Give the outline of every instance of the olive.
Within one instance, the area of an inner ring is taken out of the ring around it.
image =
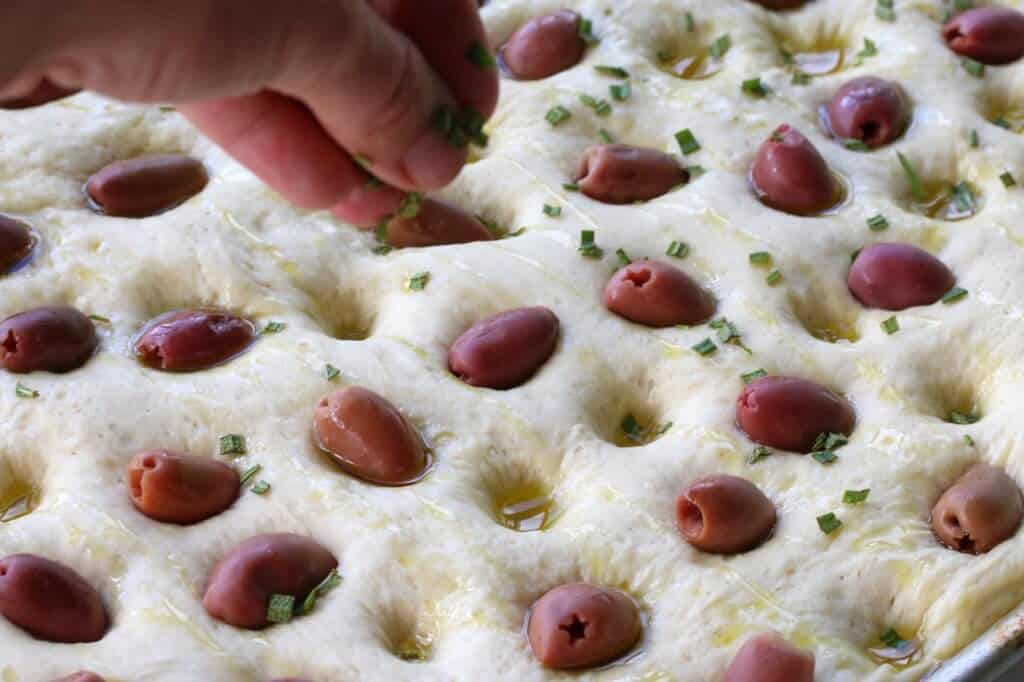
[[[509,389],[527,382],[550,357],[555,349],[559,334],[559,320],[553,312],[544,307],[531,307],[505,311],[474,325],[460,336],[449,349],[448,360],[451,372],[470,385],[497,389]]]
[[[581,192],[592,199],[611,204],[624,204],[649,200],[663,195],[688,181],[690,175],[673,156],[652,149],[621,144],[607,144],[588,148],[583,154],[576,180]]]
[[[90,199],[109,216],[138,218],[152,216],[175,207],[202,191],[210,181],[204,165],[196,159],[182,155],[159,155],[143,157],[112,163],[91,176],[86,183],[86,191]]]
[[[766,446],[794,452],[807,453],[812,450],[819,436],[823,434],[836,434],[849,435],[855,426],[855,413],[853,407],[843,398],[821,385],[804,379],[776,376],[770,376],[754,380],[746,386],[737,401],[736,416],[739,427],[755,442]]]
[[[415,216],[409,217],[398,216],[390,220],[386,227],[386,240],[388,245],[397,248],[424,247],[494,240],[495,237],[479,219],[452,205],[431,199],[425,199],[421,203],[418,211]]]
[[[135,356],[144,364],[152,368],[167,371],[193,371],[205,369],[221,364],[239,355],[252,344],[256,336],[254,325],[249,321],[224,311],[203,309],[192,309],[171,312],[158,317],[148,323],[134,345]]]
[[[848,273],[848,287],[854,297],[866,306],[888,310],[897,311],[916,306],[929,305],[941,299],[956,283],[955,275],[944,263],[925,251],[909,244],[895,243],[879,243],[863,248],[856,257]]]
[[[978,554],[987,552],[1016,533],[1024,514],[1024,501],[1017,485],[1004,471],[980,462],[966,471],[950,488],[945,491],[933,508],[931,522],[933,530],[942,543],[949,547],[965,553]]]
[[[513,77],[520,80],[534,80],[543,79],[575,66],[582,58],[587,44],[580,35],[581,16],[570,10],[563,10],[535,18],[520,27],[499,50],[499,56],[504,69]]]
[[[100,596],[90,584],[71,568],[45,558],[28,554],[16,554],[0,560],[0,615],[36,639],[60,643],[77,643],[94,642],[102,639],[108,628],[108,617]]]
[[[603,300],[605,307],[614,313],[628,320],[651,327],[664,327],[676,325],[696,325],[706,321],[715,313],[716,303],[713,296],[682,271],[671,265],[655,261],[638,261],[618,270],[609,281],[604,289]]]
[[[910,107],[908,99],[901,86],[897,83],[872,76],[864,76],[849,81],[840,88],[826,107],[830,131],[835,137],[845,140],[857,140],[874,149],[890,143],[902,135],[906,129],[910,119]]]
[[[719,554],[733,554],[745,552],[757,547],[767,539],[776,523],[777,516],[775,506],[756,485],[740,477],[719,474],[701,478],[689,485],[677,498],[676,513],[678,528],[688,543],[705,552]]]
[[[182,525],[194,524],[215,516],[231,506],[239,494],[240,482],[238,473],[234,468],[210,458],[161,450],[141,452],[133,458],[127,470],[127,478],[131,500],[139,511],[153,520]]]
[[[815,658],[814,653],[797,648],[775,632],[767,632],[750,637],[741,647],[726,670],[723,682],[814,682]]]
[[[988,6],[970,9],[951,18],[945,25],[942,32],[945,40],[950,48],[959,55],[990,65],[999,65],[1011,63],[1024,56],[1024,14],[1014,9],[1007,7]]]
[[[63,373],[77,369],[84,365],[97,349],[98,340],[93,322],[77,309],[67,306],[46,306],[18,313],[0,322],[0,364],[8,371],[19,374],[40,371]]]
[[[811,142],[798,131],[787,125],[782,125],[773,132],[760,148],[751,174],[754,189],[762,202],[774,209],[795,215],[808,216],[818,214],[835,206],[841,199],[841,187],[831,173],[825,160]]]
[[[14,267],[21,263],[29,256],[36,244],[36,240],[29,225],[12,217],[0,214],[0,275],[11,271]]]

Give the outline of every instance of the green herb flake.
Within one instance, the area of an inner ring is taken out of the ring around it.
[[[763,251],[758,252],[749,253],[749,261],[751,265],[762,267],[770,267],[773,263],[773,258],[770,252]]]
[[[579,37],[586,43],[590,45],[598,44],[599,40],[593,33],[593,24],[591,19],[582,19],[579,24],[578,33]]]
[[[812,452],[811,455],[814,460],[823,465],[831,464],[838,460],[838,457],[834,451],[828,450],[821,450],[823,451]]]
[[[984,64],[975,60],[968,58],[964,58],[961,63],[964,69],[967,73],[975,77],[980,78],[984,77],[986,68]]]
[[[969,133],[968,140],[969,138],[969,143],[972,148],[979,148],[980,144],[979,136],[977,130],[973,129]]]
[[[810,75],[803,72],[798,71],[793,74],[791,82],[794,85],[805,85],[809,84],[811,79]]]
[[[612,134],[607,130],[603,128],[598,130],[598,134],[602,141],[606,144],[614,144],[615,140]]]
[[[952,198],[959,210],[963,212],[973,212],[976,207],[976,198],[970,184],[965,181],[952,186],[950,190]]]
[[[709,55],[714,59],[720,59],[728,52],[732,45],[731,36],[728,34],[724,34],[713,41],[709,48]]]
[[[571,112],[563,106],[557,105],[549,110],[545,116],[546,121],[553,126],[557,126],[562,124],[571,118]]]
[[[353,160],[360,166],[365,169],[370,168],[373,164],[372,159],[364,154],[358,153],[353,156]],[[439,115],[436,112],[435,115]]]
[[[497,63],[495,58],[487,48],[477,41],[473,43],[468,49],[465,54],[466,59],[473,64],[478,67],[485,70],[490,70],[495,68]]]
[[[842,526],[842,522],[834,513],[830,512],[828,513],[817,517],[816,520],[820,530],[826,535],[830,535],[836,531]]]
[[[618,84],[609,85],[610,96],[616,101],[621,102],[628,100],[630,98],[632,91],[631,83],[629,82]]]
[[[626,435],[629,440],[636,442],[642,441],[647,432],[631,412],[624,416],[620,424],[620,428]]]
[[[507,239],[517,237],[523,235],[527,231],[525,227],[521,227],[513,232],[509,232],[503,235],[500,239]]]
[[[315,606],[316,602],[330,591],[339,586],[342,582],[341,576],[338,574],[337,569],[332,569],[320,584],[312,590],[302,603],[300,610],[300,614],[307,614],[312,611]]]
[[[877,0],[877,3],[875,13],[880,20],[888,22],[894,22],[896,19],[896,15],[894,7],[894,0]]]
[[[703,166],[697,165],[693,165],[689,166],[685,166],[684,169],[690,176],[693,180],[703,175],[707,172]]]
[[[18,382],[15,387],[15,393],[16,397],[26,399],[37,399],[40,395],[39,391],[30,388]]]
[[[753,450],[752,454],[748,461],[749,464],[755,464],[764,459],[773,455],[773,452],[765,446],[756,446]]]
[[[863,47],[857,54],[858,62],[857,60],[858,65],[862,64],[865,59],[878,55],[877,45],[869,38],[865,37],[863,41]]]
[[[911,161],[901,153],[897,151],[897,157],[910,185],[911,193],[915,200],[922,202],[926,199],[924,188],[919,176]]]
[[[870,151],[870,147],[862,140],[854,138],[850,138],[842,140],[842,146],[848,150],[862,152]]]
[[[282,332],[287,326],[286,324],[281,322],[275,321],[271,321],[264,327],[260,333],[261,335],[274,334]]]
[[[882,321],[881,326],[885,333],[891,335],[897,333],[900,329],[899,322],[895,316],[892,316]]]
[[[620,249],[616,249],[616,255],[621,266],[625,267],[629,265],[633,262],[626,251],[622,248],[618,248]]]
[[[687,257],[689,255],[690,249],[686,243],[679,241],[672,241],[666,251],[666,254],[673,257],[682,259]]]
[[[404,198],[397,212],[398,216],[405,219],[411,219],[417,217],[421,209],[423,198],[422,193],[416,192],[410,192]]]
[[[581,187],[576,183],[564,183],[562,186],[563,189],[569,192],[579,192]]]
[[[713,354],[717,351],[717,347],[710,338],[706,338],[699,343],[693,346],[692,349],[702,356],[708,356]]]
[[[1014,186],[1017,184],[1014,177],[1010,171],[1006,171],[999,176],[1005,188],[1009,188]]]
[[[878,213],[877,215],[873,216],[866,221],[870,230],[875,232],[887,230],[890,225],[886,217]]]
[[[221,455],[243,455],[247,453],[247,448],[245,436],[240,434],[228,434],[220,437],[219,442],[219,450]]]
[[[999,116],[991,120],[991,124],[992,123],[997,126],[1007,130],[1012,130],[1012,125],[1005,117]]]
[[[421,291],[425,289],[430,280],[431,274],[425,271],[424,272],[420,272],[413,275],[407,280],[406,285],[407,289],[411,291]]]
[[[629,72],[625,69],[620,67],[603,65],[596,65],[594,68],[599,74],[621,79],[628,79],[630,76]]]
[[[843,504],[863,504],[868,498],[870,493],[870,489],[864,489],[862,490],[845,490],[843,496]]]
[[[691,11],[686,11],[684,15],[685,23],[686,28],[687,32],[694,32],[696,28],[696,24],[695,19]]]
[[[770,286],[775,286],[783,280],[783,276],[781,272],[777,269],[771,271],[765,278],[766,283]]]
[[[578,248],[579,253],[585,257],[598,259],[603,257],[604,253],[602,249],[595,243],[595,234],[593,230],[581,230],[580,245]]]
[[[165,113],[170,113],[176,111],[176,107],[171,105],[163,105],[159,107],[159,111]]]
[[[906,643],[893,628],[889,628],[879,636],[879,640],[888,647],[897,649]]]
[[[979,421],[980,417],[976,415],[963,413],[956,411],[951,412],[951,413],[948,421],[954,424],[961,425],[968,425],[976,423]]]
[[[376,246],[370,251],[376,255],[385,255],[391,252],[394,249],[390,246],[385,244],[380,245]]]
[[[339,377],[341,373],[339,369],[335,366],[329,363],[324,366],[325,368],[324,373],[327,380],[332,382]]]
[[[586,94],[581,94],[580,97],[581,102],[587,107],[591,109],[599,116],[606,116],[610,114],[612,110],[612,108],[609,102],[602,99],[598,99]]]
[[[760,368],[747,373],[741,374],[740,377],[744,384],[748,384],[758,379],[768,376],[767,370]]]
[[[741,89],[744,93],[758,98],[767,96],[770,91],[761,81],[759,77],[744,80],[741,84]]]
[[[87,317],[92,321],[107,325],[111,324],[111,320],[103,316],[92,314]]]
[[[683,129],[675,134],[675,138],[680,149],[684,155],[690,155],[700,150],[701,146],[690,129]]]
[[[271,489],[271,485],[265,480],[260,480],[252,486],[250,490],[255,494],[259,495],[263,495],[267,493]]]
[[[267,612],[267,620],[272,623],[279,624],[286,623],[293,619],[296,599],[291,595],[272,594],[269,601]]]
[[[655,435],[663,435],[673,427],[674,423],[672,422],[667,422],[657,427],[659,428],[655,429]]]
[[[966,434],[965,433],[964,438],[964,439],[967,445],[973,447],[976,445],[975,441],[970,435]]]
[[[968,290],[955,286],[944,294],[941,300],[945,304],[951,304],[959,301],[968,295]]]
[[[255,464],[243,473],[240,478],[240,487],[244,487],[248,482],[262,470],[262,465],[258,464]]]
[[[849,440],[844,434],[827,432],[819,434],[811,450],[817,451],[836,450],[848,444]]]
[[[717,336],[722,343],[729,343],[737,346],[741,348],[749,354],[753,353],[742,341],[741,335],[738,330],[728,319],[723,317],[710,322],[709,326],[717,332]]]
[[[550,217],[560,217],[562,214],[562,208],[559,206],[555,206],[547,204],[544,204],[543,209],[544,214]]]

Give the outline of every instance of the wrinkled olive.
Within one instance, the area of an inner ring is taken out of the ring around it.
[[[0,109],[13,110],[32,108],[44,105],[76,94],[78,90],[63,88],[56,85],[47,79],[43,79],[32,91],[22,97],[0,100]]]
[[[251,630],[261,629],[269,626],[268,609],[272,595],[287,595],[295,597],[297,603],[301,603],[313,589],[317,587],[339,563],[326,548],[311,539],[291,533],[257,535],[236,547],[215,566],[210,576],[202,603],[210,616],[230,625]]]
[[[618,270],[608,282],[603,293],[603,303],[608,310],[633,322],[652,327],[664,327],[682,324],[693,325],[705,322],[714,314],[716,307],[715,298],[684,272],[668,264],[655,261],[638,261]]]
[[[8,272],[27,258],[36,244],[36,240],[29,225],[12,217],[0,214],[0,275]]]
[[[950,488],[945,491],[933,508],[931,520],[933,531],[944,545],[965,553],[978,554],[987,552],[1016,533],[1024,514],[1024,501],[1017,485],[1004,471],[979,462],[966,471]]]
[[[853,296],[866,306],[888,310],[897,311],[916,306],[929,305],[936,302],[956,284],[956,277],[945,264],[927,252],[912,245],[899,243],[878,243],[862,249],[851,266],[848,276],[848,286]]]
[[[127,470],[127,480],[131,499],[137,509],[146,516],[157,521],[182,525],[194,524],[219,514],[232,505],[239,493],[240,482],[238,472],[228,465],[206,457],[182,454],[163,450],[141,452],[133,458]]]
[[[511,389],[528,381],[552,355],[556,347],[559,333],[559,320],[552,311],[544,307],[529,307],[505,311],[475,324],[458,338],[449,349],[448,362],[450,371],[466,383],[475,386],[496,389]]]
[[[897,83],[872,76],[864,76],[849,81],[840,88],[830,101],[826,108],[830,131],[834,136],[843,140],[860,140],[873,149],[890,143],[902,135],[906,129],[910,118],[910,103],[902,87]]]
[[[548,77],[575,66],[583,57],[586,45],[579,32],[581,17],[571,10],[562,10],[543,16],[534,18],[519,28],[498,51],[504,69],[512,76],[520,80],[536,80]]]
[[[831,173],[825,160],[811,142],[798,131],[787,125],[782,125],[773,132],[760,148],[751,175],[755,191],[762,202],[770,207],[783,212],[804,216],[818,214],[836,205],[841,198],[841,188]]]
[[[849,435],[855,425],[855,413],[851,404],[824,386],[804,379],[778,376],[770,376],[754,380],[746,386],[737,401],[736,416],[738,426],[756,443],[782,450],[803,453],[811,452],[819,435],[831,433]]]
[[[134,351],[140,362],[152,368],[167,371],[193,371],[205,369],[221,364],[239,355],[252,344],[256,336],[254,325],[249,321],[224,311],[203,309],[191,309],[166,313],[149,322],[134,344]]]
[[[384,485],[402,485],[422,478],[428,462],[423,441],[396,408],[381,396],[365,388],[352,386],[324,397],[317,406],[314,418],[314,431],[318,444],[348,471],[361,479]]]
[[[571,583],[559,586],[549,591],[532,605],[527,628],[528,640],[537,659],[547,668],[566,669],[593,667],[613,661],[627,652],[637,643],[643,631],[638,607],[630,597],[616,590],[580,583]]]
[[[495,236],[475,217],[452,205],[431,199],[423,199],[416,217],[395,217],[387,224],[386,231],[387,243],[391,246],[397,248],[424,247],[494,240]]]
[[[206,169],[200,161],[184,155],[160,155],[115,162],[103,168],[88,179],[86,189],[88,197],[109,216],[137,218],[151,216],[175,207],[202,191],[209,181]]]
[[[73,307],[65,306],[46,306],[22,312],[7,318],[0,323],[0,364],[11,373],[29,373],[35,371],[63,373],[77,369],[84,365],[96,350],[98,340],[93,322],[85,315]]]
[[[688,181],[689,175],[673,156],[652,149],[621,144],[606,144],[588,148],[582,157],[576,179],[581,192],[592,199],[611,204],[623,204],[649,200],[663,195]]]
[[[943,37],[948,45],[955,53],[986,64],[999,65],[1013,62],[1024,56],[1024,14],[1008,7],[978,7],[959,14],[950,19],[943,28]]]
[[[718,554],[734,554],[748,551],[761,545],[769,536],[776,523],[777,517],[775,506],[757,486],[745,479],[735,476],[718,474],[701,478],[686,487],[677,498],[676,507],[677,526],[686,541],[701,551]]]
[[[54,561],[30,554],[16,554],[0,560],[0,615],[38,640],[62,643],[81,643],[99,641],[108,629],[108,617],[100,596],[94,588],[72,569]]]
[[[738,651],[726,671],[723,682],[814,682],[815,658],[814,653],[795,647],[777,633],[767,632],[750,637]]]
[[[750,0],[770,10],[785,10],[794,9],[800,7],[808,2],[808,0]]]
[[[54,682],[105,682],[104,678],[94,673],[87,671],[80,671],[73,674],[53,681]]]

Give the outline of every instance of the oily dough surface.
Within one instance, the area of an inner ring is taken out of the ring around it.
[[[978,558],[944,549],[932,537],[927,518],[937,496],[975,460],[991,462],[1024,484],[1021,398],[1024,388],[1024,190],[1002,187],[1001,172],[1024,179],[1024,140],[986,119],[1024,105],[1024,61],[973,78],[939,39],[945,1],[896,0],[897,22],[879,21],[870,0],[815,0],[798,12],[773,14],[743,0],[493,0],[483,11],[495,45],[530,17],[568,6],[591,18],[600,41],[576,68],[533,84],[506,81],[490,144],[442,196],[521,235],[502,241],[374,254],[374,238],[323,214],[297,212],[193,130],[174,111],[117,104],[88,94],[32,111],[0,113],[0,210],[29,220],[44,242],[32,265],[0,280],[0,315],[61,302],[104,317],[100,352],[84,368],[64,376],[0,374],[0,489],[27,482],[41,490],[38,509],[0,528],[0,555],[33,552],[71,565],[100,590],[114,623],[103,641],[82,646],[38,642],[0,618],[0,682],[40,682],[88,668],[113,681],[244,681],[297,675],[325,682],[556,680],[671,682],[716,681],[745,637],[771,627],[816,654],[818,681],[918,680],[1024,599],[1024,533]],[[208,618],[199,601],[213,563],[245,538],[274,530],[308,534],[337,554],[343,582],[308,615],[262,632],[241,631]],[[533,658],[522,631],[527,606],[551,587],[575,579],[619,587],[643,604],[646,626],[641,654],[623,664],[573,675],[544,671]],[[437,465],[424,481],[404,488],[373,487],[347,477],[320,455],[311,440],[311,418],[318,398],[351,383],[365,386],[391,399],[431,442]],[[733,426],[741,373],[759,368],[823,382],[852,399],[858,413],[857,430],[832,466],[786,453],[749,465],[752,444]],[[268,495],[243,494],[231,510],[192,528],[160,525],[133,510],[123,480],[126,464],[142,448],[167,448],[218,457],[218,437],[244,433],[249,451],[236,465],[262,464]],[[712,290],[754,356],[731,344],[704,358],[690,348],[714,332],[706,328],[651,330],[621,320],[602,308],[598,294],[615,266],[616,248],[676,263]],[[559,348],[534,380],[501,393],[467,387],[446,372],[445,349],[469,324],[507,308],[548,305],[563,322]],[[288,324],[224,367],[192,374],[155,373],[132,360],[130,342],[146,320],[170,309],[207,305],[226,307],[256,321]],[[708,169],[686,187],[643,205],[607,206],[561,189],[602,127],[624,142],[678,153],[673,134],[690,127],[703,148],[684,161]],[[718,471],[748,477],[777,503],[781,520],[772,538],[755,552],[724,559],[691,550],[674,528],[674,497],[690,480]],[[887,336],[879,325],[891,313],[862,309],[844,288],[851,253],[869,242],[908,241],[940,256],[970,293],[964,301],[898,312],[901,332]],[[745,177],[759,144],[784,121],[803,131],[852,187],[852,200],[832,216],[804,219],[766,209],[753,197]],[[89,211],[80,190],[87,176],[113,160],[160,152],[192,153],[208,165],[213,181],[203,193],[171,212],[145,220],[112,219]],[[915,103],[914,125],[904,139],[873,154],[848,151],[823,136],[816,111],[846,79],[868,73],[898,80]],[[972,219],[950,223],[911,213],[897,149],[932,183],[971,181],[981,208]],[[703,46],[727,32],[733,41],[722,71],[707,80],[680,80],[656,68],[656,51],[696,40]],[[552,493],[557,519],[544,532],[515,532],[496,523],[492,507],[505,491],[532,486]],[[849,57],[841,71],[795,86],[778,53],[784,44],[845,46]],[[866,651],[889,626],[924,643],[916,663],[902,669],[873,662]],[[602,119],[578,102],[581,93],[606,98],[613,80],[594,71],[598,64],[621,66],[632,74],[633,97]],[[630,448],[614,445],[627,412],[673,427],[651,444]],[[753,251],[770,251],[785,279],[773,288],[747,259]],[[592,229],[606,256],[599,262],[576,253],[581,229]],[[854,327],[859,340],[827,343],[807,330]],[[759,75],[773,93],[762,100],[741,93],[741,81]],[[840,532],[825,537],[814,518],[833,510],[844,522]],[[952,410],[979,412],[979,423],[963,427],[943,421]],[[572,120],[553,128],[543,117],[558,103],[573,111]],[[843,490],[871,488],[866,505],[842,505]],[[404,281],[422,270],[432,275],[424,291],[407,291]],[[691,246],[685,261],[663,255],[673,239]],[[872,233],[864,221],[880,212],[892,227]],[[865,36],[879,53],[855,65]],[[17,380],[41,394],[36,400],[16,398]],[[543,204],[562,206],[562,218],[544,216]],[[324,377],[327,362],[341,370],[335,383]],[[686,33],[685,10],[697,20],[695,35]],[[411,647],[426,660],[402,660]]]

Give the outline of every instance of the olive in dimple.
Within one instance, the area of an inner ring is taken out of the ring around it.
[[[794,9],[800,7],[808,2],[808,0],[752,0],[755,4],[759,4],[767,9],[776,11]]]
[[[152,368],[167,371],[194,371],[206,369],[223,363],[237,356],[252,344],[256,336],[254,325],[248,320],[224,311],[203,309],[192,309],[172,312],[160,316],[148,323],[134,345],[134,352],[139,361]]]
[[[383,485],[404,485],[420,479],[424,474],[429,462],[422,439],[396,408],[381,396],[365,388],[353,386],[324,397],[317,406],[314,417],[314,432],[318,445],[351,474],[367,481]]]
[[[775,506],[759,488],[748,480],[735,476],[719,474],[701,478],[687,486],[677,498],[676,507],[676,517],[678,528],[687,542],[701,551],[718,554],[734,554],[749,551],[761,545],[769,536],[776,523],[777,517]]]
[[[619,591],[583,583],[568,583],[550,590],[534,603],[530,612],[527,627],[527,636],[535,656],[546,667],[558,669],[576,669],[603,665],[621,657],[636,645],[643,633],[639,610],[633,599]]]
[[[657,150],[622,144],[607,144],[588,148],[583,154],[576,178],[580,191],[590,198],[609,204],[625,204],[654,199],[689,181],[689,174],[674,157]]]
[[[951,548],[965,553],[978,554],[987,552],[1016,533],[1024,514],[1024,501],[1017,485],[1003,470],[979,462],[966,471],[940,498],[932,510],[931,523],[933,530],[942,543]]]
[[[202,191],[210,181],[204,165],[196,159],[182,155],[156,155],[115,162],[103,168],[88,179],[85,189],[91,201],[106,214],[111,216],[137,218],[152,216],[175,207]]]
[[[98,344],[98,340],[93,322],[85,315],[73,307],[65,306],[44,306],[16,314],[0,322],[0,365],[11,373],[28,373],[36,371],[63,373],[77,369],[84,365],[93,354]]]
[[[496,389],[509,389],[519,386],[533,377],[554,351],[559,337],[559,320],[552,311],[544,307],[529,307],[505,311],[475,324],[458,338],[449,349],[448,362],[451,372],[469,385]]]
[[[603,303],[608,310],[630,321],[650,327],[665,327],[677,325],[696,325],[706,321],[715,313],[716,303],[714,297],[685,273],[674,266],[656,261],[638,261],[618,270],[606,285],[603,294]]]
[[[825,160],[811,142],[802,133],[785,124],[776,129],[759,149],[751,174],[751,178],[755,192],[763,203],[779,211],[801,216],[810,216],[821,213],[837,205],[842,197],[842,188],[833,176]]]
[[[768,632],[753,636],[744,643],[734,657],[726,671],[722,682],[814,682],[815,658],[814,653],[797,648],[775,632]]]
[[[943,37],[951,50],[958,54],[985,64],[996,65],[1008,64],[1024,57],[1024,14],[1008,7],[977,7],[958,14],[949,20],[942,29]]]
[[[424,247],[494,240],[495,237],[480,220],[459,208],[446,203],[431,199],[424,199],[420,204],[419,209],[415,216],[409,217],[397,216],[388,222],[386,228],[386,243],[395,248]]]
[[[0,275],[7,273],[29,256],[36,244],[35,238],[29,225],[12,217],[0,214]]]
[[[587,45],[580,35],[581,16],[570,10],[563,10],[532,19],[518,29],[499,50],[499,57],[503,67],[510,75],[520,80],[536,80],[548,77],[575,66],[582,58]]]
[[[45,558],[28,554],[16,554],[0,560],[0,615],[36,639],[60,643],[81,643],[99,641],[108,629],[108,617],[100,596],[90,584],[71,568]]]
[[[903,134],[910,122],[910,103],[902,87],[897,83],[872,76],[864,76],[848,81],[838,90],[825,109],[829,130],[834,136],[842,140],[859,140],[872,149],[891,143]]]
[[[736,423],[750,439],[759,444],[792,452],[806,453],[811,452],[819,435],[831,433],[849,435],[853,430],[856,420],[855,411],[849,402],[826,387],[806,379],[778,376],[769,376],[752,381],[746,386],[737,400],[736,411]]]
[[[221,513],[233,504],[239,494],[240,480],[237,471],[232,467],[211,458],[177,453],[165,450],[154,450],[140,453],[134,457],[128,467],[126,475],[131,501],[142,514],[156,521],[182,525],[195,524]]]
[[[941,299],[956,283],[955,275],[944,263],[925,251],[909,244],[893,243],[878,243],[866,247],[859,252],[850,269],[848,276],[848,288],[855,298],[866,306],[888,310],[897,311],[916,306],[929,305]]]
[[[290,533],[279,533],[255,536],[240,544],[217,563],[210,575],[203,598],[204,609],[214,618],[232,626],[253,630],[261,629],[269,626],[268,611],[271,595],[293,596],[299,604],[319,585],[339,563],[329,550],[310,538]]]

